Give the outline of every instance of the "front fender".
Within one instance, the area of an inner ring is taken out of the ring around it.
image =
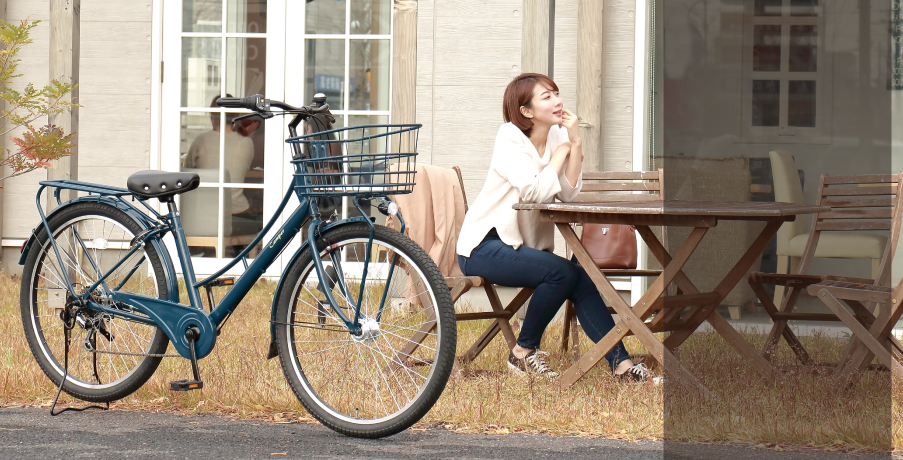
[[[275,292],[271,309],[271,318],[270,323],[271,341],[268,354],[266,359],[271,359],[278,356],[278,349],[275,342],[276,316],[277,303],[286,278],[286,274],[308,245],[307,239],[303,239],[301,246],[293,255],[286,265],[277,285]],[[322,232],[323,233],[333,228],[354,223],[363,222],[368,222],[364,217],[354,217],[324,225]]]
[[[157,221],[120,199],[107,196],[91,195],[77,198],[67,202],[55,208],[46,216],[48,220],[57,213],[77,203],[84,202],[97,202],[111,205],[124,212],[135,220],[144,231],[157,225]],[[163,266],[168,300],[179,303],[179,287],[175,269],[168,251],[160,238],[156,238],[149,241],[159,255]],[[22,248],[19,260],[19,265],[24,265],[31,249],[38,238],[38,233],[45,231],[43,222],[36,226]]]

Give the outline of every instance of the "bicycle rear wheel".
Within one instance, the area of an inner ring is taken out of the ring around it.
[[[63,261],[61,267],[46,231],[41,227],[23,270],[20,301],[21,312],[25,334],[31,350],[41,368],[54,384],[59,385],[65,371],[68,375],[62,390],[76,398],[94,402],[107,402],[123,398],[136,390],[147,381],[159,365],[161,358],[154,356],[165,352],[168,342],[166,335],[157,327],[118,316],[114,312],[126,310],[137,314],[130,307],[111,301],[106,294],[110,289],[138,293],[160,298],[167,298],[162,261],[153,246],[148,244],[134,253],[101,285],[90,296],[91,300],[104,306],[105,312],[76,307],[72,309],[68,366],[66,370],[65,352],[64,315],[69,297],[63,273],[67,273],[77,293],[81,294],[99,279],[101,272],[111,269],[126,253],[134,236],[142,230],[139,224],[122,211],[108,204],[93,202],[81,202],[67,206],[50,216],[49,225]]]
[[[293,390],[308,412],[329,428],[347,435],[372,438],[392,435],[409,427],[425,415],[441,395],[453,366],[456,343],[456,329],[453,303],[443,277],[428,255],[410,239],[388,228],[376,226],[360,310],[361,335],[352,334],[329,304],[319,287],[312,252],[308,247],[289,269],[278,294],[276,339],[283,371]],[[370,230],[366,223],[344,225],[325,232],[317,247],[325,248],[318,255],[325,266],[330,289],[343,313],[353,320],[353,305],[357,303],[361,290],[361,277]]]

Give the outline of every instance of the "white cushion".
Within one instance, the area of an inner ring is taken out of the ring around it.
[[[832,232],[821,232],[815,253],[815,257],[843,258],[858,258],[881,259],[887,240],[887,236],[878,234],[862,232]],[[794,257],[802,257],[809,235],[809,233],[794,236],[790,241],[788,247],[788,254],[780,254]]]

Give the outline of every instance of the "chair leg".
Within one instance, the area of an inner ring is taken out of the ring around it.
[[[778,309],[768,296],[761,283],[750,280],[749,284],[755,294],[774,323],[762,351],[763,357],[770,361],[773,356],[774,348],[780,338],[776,333],[778,329],[788,344],[803,364],[809,364],[809,357],[804,348],[790,328],[786,326],[786,320],[774,320],[774,314],[778,312]],[[790,302],[795,302],[798,289],[793,292],[794,297],[790,299]]]
[[[783,255],[778,255],[777,260],[777,267],[776,274],[788,274],[789,266],[789,256]],[[775,286],[774,297],[773,303],[776,305],[780,305],[784,294],[784,286]]]
[[[573,345],[573,349],[575,362],[579,360],[581,356],[581,352],[579,342],[579,334],[576,314],[572,311],[572,315],[570,319],[570,325],[571,337]]]
[[[741,316],[740,310],[740,306],[736,305],[729,305],[728,308],[729,313],[731,320],[735,321],[740,320]]]
[[[755,308],[755,301],[751,299],[747,301],[742,305],[743,312],[744,311],[748,313],[755,313],[756,309]]]
[[[898,378],[903,378],[903,373],[893,357],[888,347],[880,342],[883,337],[874,337],[870,331],[865,328],[862,323],[846,310],[837,298],[828,291],[824,289],[819,292],[820,298],[852,332],[852,341],[858,341],[864,346],[882,362],[887,365]],[[849,384],[854,382],[844,369],[849,362],[841,360],[835,373],[837,380],[836,385],[840,386],[844,384]]]
[[[497,319],[487,328],[476,342],[459,359],[463,365],[473,361],[500,332],[504,335],[509,349],[513,348],[517,343],[510,325],[506,319]],[[511,312],[512,318],[522,306],[523,306],[533,293],[533,289],[522,288],[503,311]],[[497,292],[491,287],[486,293],[490,296],[490,303],[498,302],[497,295],[493,296]]]
[[[878,276],[879,269],[880,263],[880,259],[871,259],[871,279],[876,280]],[[888,278],[888,282],[889,284],[889,280]]]
[[[565,302],[565,306],[562,337],[561,344],[561,351],[564,352],[568,351],[571,329],[571,318],[574,314],[572,302],[569,300]]]

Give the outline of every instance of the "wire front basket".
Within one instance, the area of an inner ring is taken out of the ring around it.
[[[302,157],[291,161],[295,165],[294,188],[305,195],[318,197],[331,196],[384,196],[411,193],[415,184],[416,146],[420,124],[388,124],[384,125],[363,125],[329,130],[287,139],[287,143],[300,144]]]

